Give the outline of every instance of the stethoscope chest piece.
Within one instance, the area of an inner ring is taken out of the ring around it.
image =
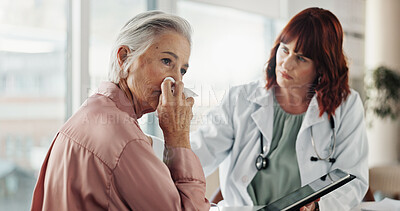
[[[328,156],[324,158],[320,156],[321,155],[317,152],[317,148],[314,139],[312,127],[310,128],[311,136],[311,142],[315,152],[316,156],[311,156],[310,159],[311,161],[315,162],[320,160],[329,162],[332,164],[336,162],[336,158],[333,157],[334,153],[335,153],[336,143],[336,137],[334,120],[332,116],[331,116],[329,120],[330,120],[331,127],[333,134],[333,141],[330,146],[329,152],[330,150],[330,152]],[[257,170],[260,170],[268,168],[269,164],[269,160],[265,154],[263,147],[263,136],[260,130],[260,145],[261,147],[260,154],[257,156],[255,164]]]
[[[256,159],[256,161],[255,165],[258,171],[259,170],[260,170],[268,168],[269,164],[269,159],[267,157],[263,157],[262,153],[261,155],[260,153]]]
[[[261,149],[260,153],[257,157],[256,160],[255,165],[258,171],[259,170],[260,170],[268,168],[269,164],[269,160],[265,154],[264,156],[263,141],[263,136],[260,130],[260,135]]]

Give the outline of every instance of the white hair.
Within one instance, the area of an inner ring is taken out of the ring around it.
[[[120,80],[126,78],[128,75],[128,70],[134,60],[141,56],[153,43],[158,36],[168,31],[174,31],[183,35],[191,44],[191,35],[192,31],[189,23],[184,19],[178,16],[158,11],[149,11],[140,14],[128,21],[120,31],[112,49],[110,60],[110,67],[108,77],[110,81],[118,84]],[[126,46],[130,49],[130,53],[126,56],[128,57],[120,67],[118,59],[118,51],[122,46]]]

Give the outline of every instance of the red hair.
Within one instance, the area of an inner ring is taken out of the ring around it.
[[[276,65],[276,54],[280,43],[289,43],[293,40],[297,40],[295,48],[295,52],[300,52],[315,63],[317,78],[311,86],[310,93],[316,93],[320,111],[320,117],[325,111],[329,116],[333,115],[336,109],[347,97],[350,92],[348,81],[348,68],[345,56],[343,52],[343,31],[340,23],[336,16],[329,11],[319,8],[308,8],[295,15],[284,28],[276,40],[272,49],[266,70],[267,83],[266,88],[269,89],[277,84],[275,71]]]

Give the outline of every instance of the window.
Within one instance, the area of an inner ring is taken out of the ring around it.
[[[0,210],[30,210],[33,189],[43,160],[56,133],[66,120],[67,96],[72,94],[67,88],[67,54],[68,14],[69,5],[73,0],[26,0],[22,1],[2,0],[0,4]],[[89,68],[91,87],[97,88],[99,80],[106,80],[111,45],[116,35],[125,22],[140,12],[145,11],[147,7],[147,0],[96,0],[89,3],[90,19],[90,55]]]
[[[30,206],[32,191],[36,181],[36,176],[50,143],[59,127],[63,124],[65,116],[65,82],[66,30],[67,25],[66,10],[66,0],[28,0],[24,1],[2,0],[0,4],[0,144],[0,199],[1,209],[8,210],[28,210]]]
[[[126,22],[141,12],[147,11],[147,0],[119,0],[115,1],[105,0],[91,0],[90,21],[90,28],[89,63],[89,69],[91,93],[96,90],[100,82],[108,79],[109,63],[112,46],[120,29],[124,26]]]
[[[275,29],[273,20],[260,15],[255,14],[233,9],[188,1],[178,1],[178,14],[188,20],[192,26],[194,31],[190,63],[190,67],[184,78],[185,85],[195,90],[199,95],[195,100],[194,113],[195,115],[192,122],[192,130],[201,125],[206,123],[205,115],[207,110],[212,107],[219,104],[223,97],[230,87],[260,79],[263,77],[263,68],[269,57],[269,52],[275,37],[274,30]]]

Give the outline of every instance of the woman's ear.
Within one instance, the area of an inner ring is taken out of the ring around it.
[[[124,63],[128,57],[129,52],[130,54],[130,49],[126,46],[122,46],[118,49],[118,53],[117,54],[119,66],[122,68],[122,67]]]

